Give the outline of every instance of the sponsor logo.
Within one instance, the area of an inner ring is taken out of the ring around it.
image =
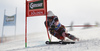
[[[14,21],[14,16],[10,16],[6,17],[6,22],[13,21]]]
[[[35,2],[31,2],[29,3],[29,7],[30,11],[32,9],[39,9],[44,7],[43,4],[43,0]]]
[[[42,7],[43,5],[43,3],[33,4],[35,3],[30,3],[30,8],[33,9],[37,7]]]
[[[38,10],[40,11],[31,11],[30,10],[29,15],[43,15],[44,13],[44,11],[42,10]]]

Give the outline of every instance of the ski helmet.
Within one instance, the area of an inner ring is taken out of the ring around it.
[[[48,11],[47,17],[48,19],[52,19],[53,16],[55,16],[52,11]]]
[[[50,17],[55,16],[52,11],[48,11],[48,12],[47,16]]]

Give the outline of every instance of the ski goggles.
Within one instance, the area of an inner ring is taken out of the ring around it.
[[[53,19],[54,16],[49,16],[51,17],[47,17],[47,19]]]

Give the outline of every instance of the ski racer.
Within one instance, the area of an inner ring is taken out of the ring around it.
[[[47,23],[48,29],[50,33],[51,34],[57,38],[63,41],[64,39],[65,41],[65,37],[67,37],[72,40],[75,41],[75,40],[79,41],[79,39],[69,33],[66,32],[66,30],[65,26],[60,23],[58,17],[53,14],[52,11],[48,11],[47,16]],[[45,24],[46,27],[46,21],[44,22]]]

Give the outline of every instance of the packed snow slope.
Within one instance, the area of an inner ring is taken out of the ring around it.
[[[17,40],[10,41],[5,43],[1,43],[0,46],[0,51],[100,51],[100,27],[96,27],[96,28],[85,29],[74,31],[72,31],[68,32],[74,35],[80,39],[80,41],[75,43],[76,44],[59,45],[61,44],[55,45],[47,45],[46,46],[45,41],[48,40],[47,35],[46,33],[38,33],[28,34],[28,47],[26,48],[25,49],[24,36],[25,35],[19,36],[15,39]],[[57,39],[53,37],[52,36],[52,41],[57,41]]]

